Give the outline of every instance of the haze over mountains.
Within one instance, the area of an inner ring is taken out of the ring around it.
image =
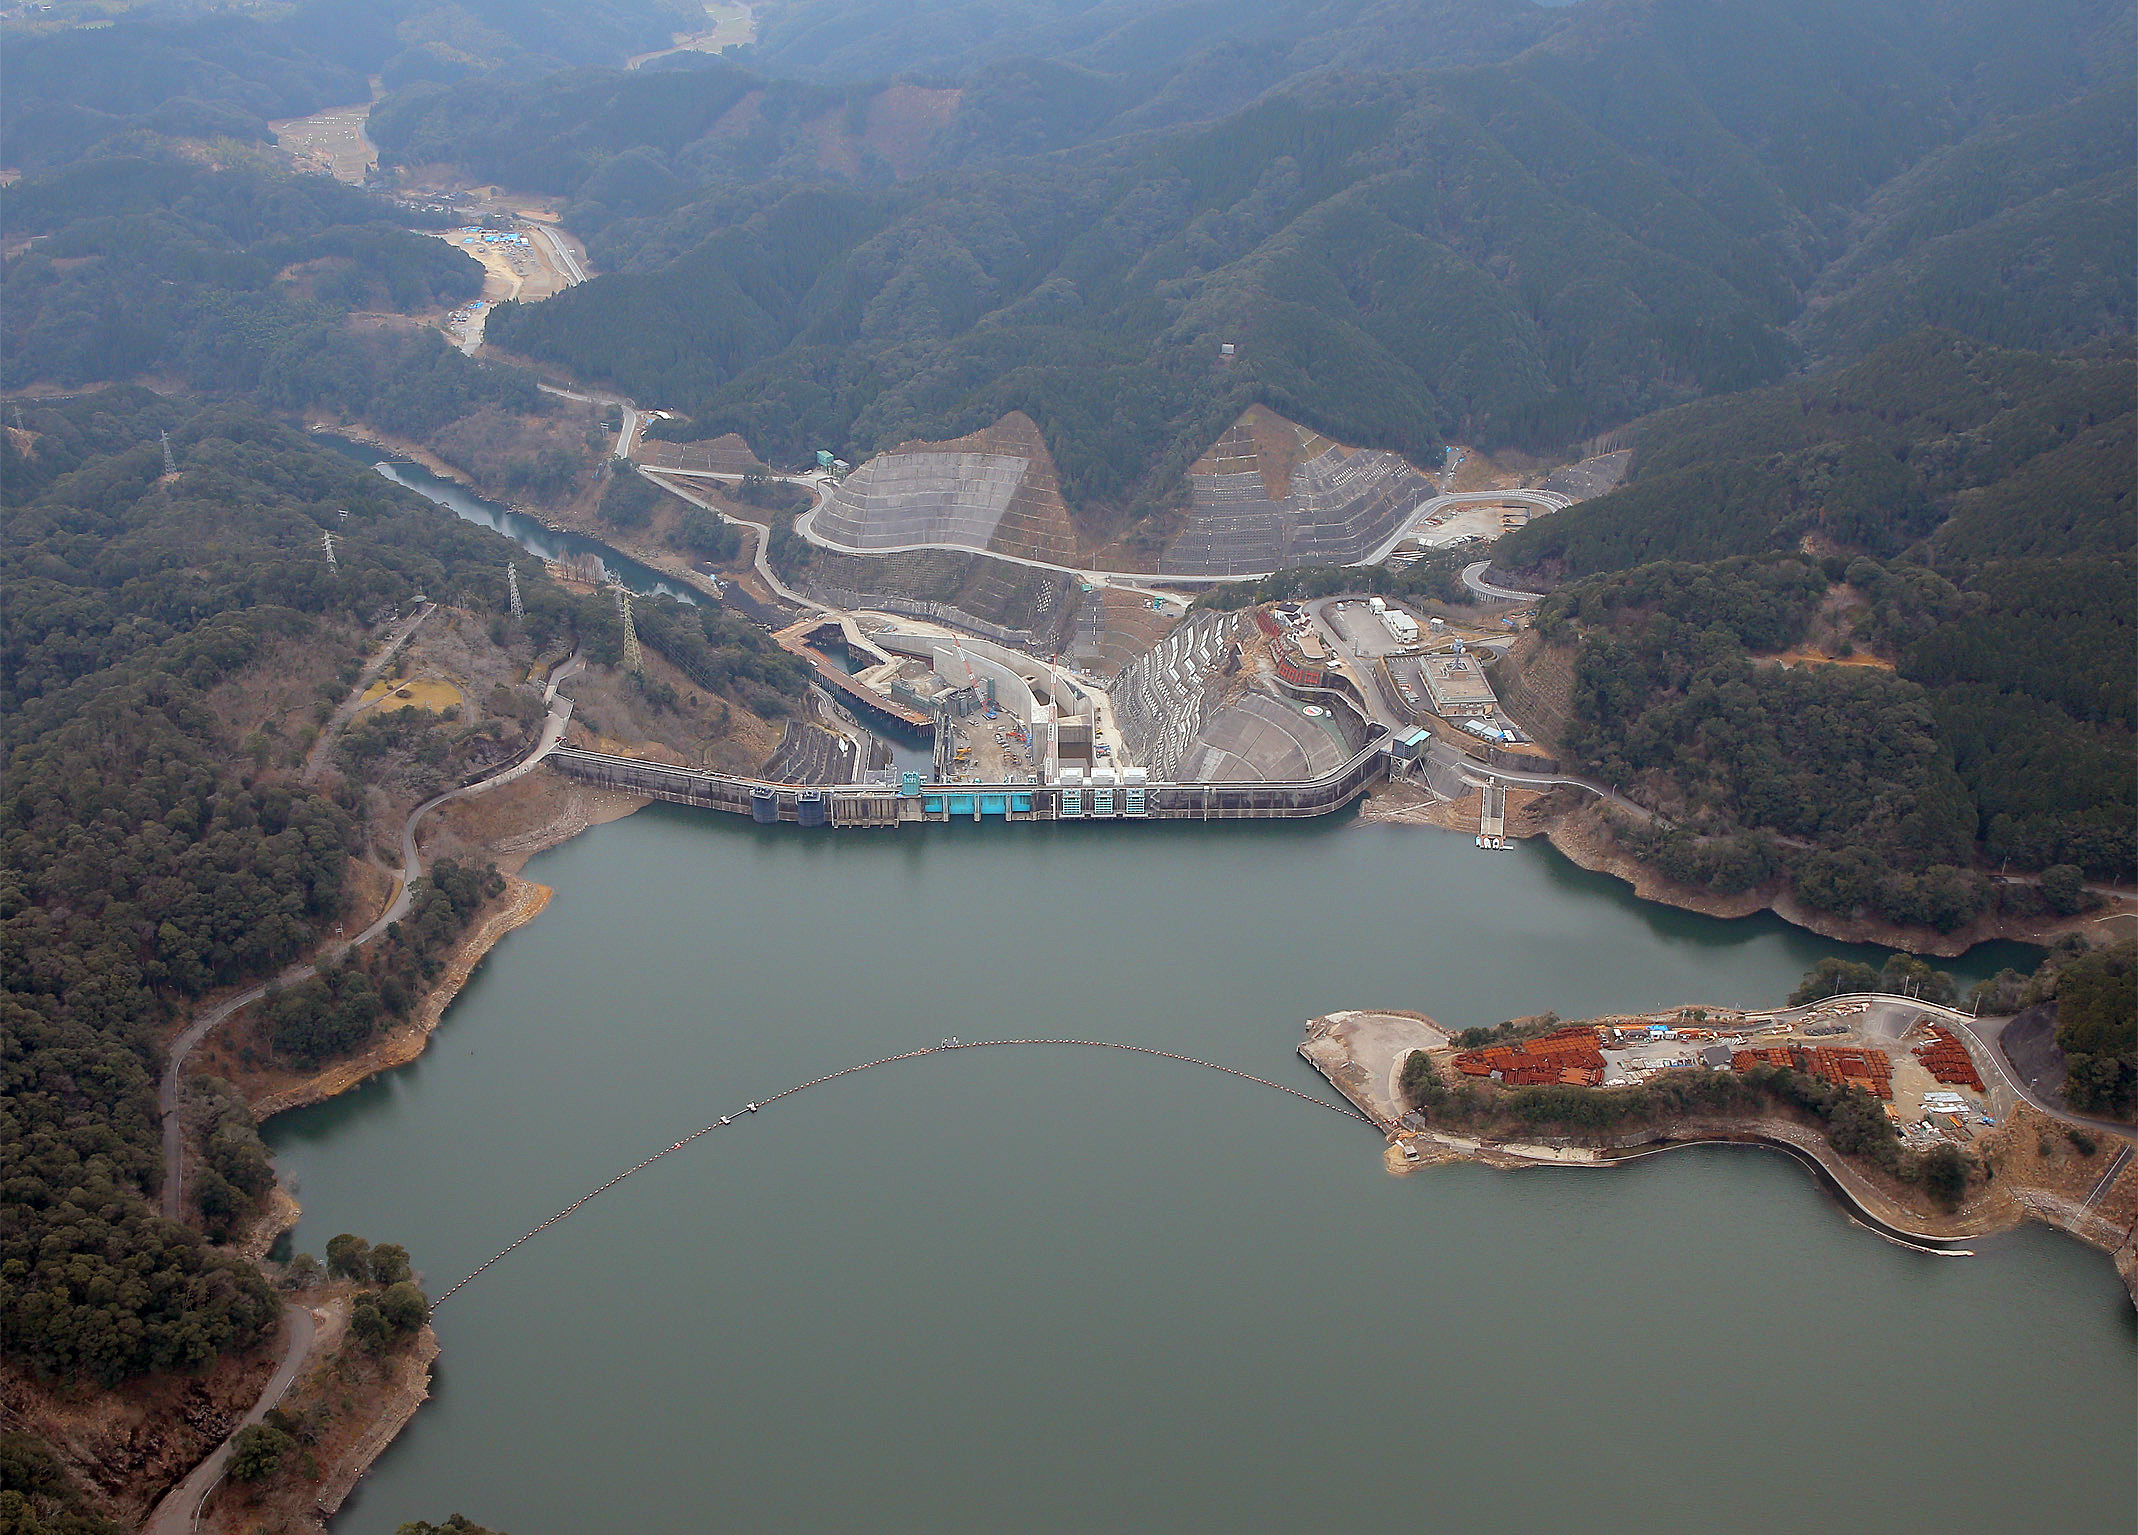
[[[1928,949],[2081,921],[2089,881],[2138,881],[2138,516],[2132,334],[2138,250],[2134,5],[2127,0],[969,0],[763,0],[749,48],[627,64],[707,22],[686,0],[63,0],[8,16],[0,48],[0,865],[0,1347],[65,1392],[68,1425],[156,1374],[232,1363],[274,1332],[277,1304],[255,1267],[222,1249],[274,1183],[241,1097],[192,1100],[184,1220],[165,1221],[154,1062],[209,995],[264,981],[362,915],[412,806],[533,737],[552,665],[578,654],[607,679],[573,717],[600,742],[758,772],[781,723],[808,715],[812,672],[767,631],[793,619],[709,501],[689,510],[616,461],[624,404],[538,388],[538,373],[681,413],[654,428],[749,470],[834,450],[860,466],[816,516],[853,554],[810,544],[791,524],[804,492],[751,479],[733,488],[781,581],[847,608],[887,601],[1072,641],[1088,614],[1099,669],[1129,665],[1174,619],[1140,588],[1061,579],[1092,567],[1257,578],[1200,594],[1209,607],[1368,590],[1464,617],[1473,549],[1438,549],[1405,566],[1343,564],[1395,541],[1453,442],[1503,491],[1607,445],[1632,450],[1623,484],[1505,536],[1492,563],[1546,596],[1492,667],[1510,717],[1559,763],[1647,814],[1585,822],[1582,852],[1704,911],[1774,908],[1826,933]],[[309,440],[306,423],[391,442],[669,570],[721,568],[693,606],[643,599],[630,630],[667,683],[629,676],[619,605]],[[278,1000],[259,1047],[312,1065],[405,1013],[466,912],[452,893],[381,951]],[[73,1473],[20,1434],[14,1394],[0,1448],[0,1511],[32,1468],[42,1529],[108,1535],[186,1468],[177,1396],[133,1443],[161,1443],[171,1477],[51,1432]],[[424,591],[478,671],[451,713],[334,732],[382,621]],[[592,280],[489,315],[486,348],[459,349],[486,272],[444,228],[486,215],[531,232],[533,198],[587,245]],[[362,188],[310,173],[275,145],[272,121],[369,101],[381,170]],[[2096,1107],[2138,1104],[2138,1038],[2126,1014],[2092,1051]]]
[[[1559,13],[1518,6],[1252,8],[1214,55],[1197,49],[1202,8],[1158,8],[1169,41],[1131,49],[1108,6],[1077,12],[1075,62],[994,56],[1069,23],[1008,17],[924,82],[783,83],[727,63],[653,76],[575,72],[530,93],[478,82],[399,95],[373,119],[388,160],[455,163],[469,175],[565,194],[599,264],[622,275],[495,323],[497,340],[679,409],[782,457],[825,443],[859,454],[906,438],[958,436],[1021,408],[1042,426],[1079,515],[1133,522],[1177,494],[1177,474],[1253,399],[1349,443],[1431,458],[1446,439],[1537,448],[1580,439],[1679,400],[1769,382],[1798,367],[1851,357],[1925,322],[2009,346],[2062,348],[2129,331],[2133,198],[2116,161],[2131,132],[2127,9],[2076,6],[2065,29],[2031,26],[2013,6],[1589,4]],[[889,61],[960,8],[838,14]],[[773,65],[807,51],[810,6],[774,15],[759,55]],[[821,53],[811,73],[838,76],[845,49]]]

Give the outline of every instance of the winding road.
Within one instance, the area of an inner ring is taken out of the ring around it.
[[[1469,589],[1481,595],[1500,600],[1523,602],[1535,602],[1542,594],[1496,586],[1484,580],[1483,573],[1490,568],[1491,562],[1488,558],[1465,566],[1462,572],[1462,580]]]
[[[262,1421],[268,1411],[279,1403],[294,1382],[315,1338],[317,1318],[311,1309],[291,1301],[282,1308],[287,1330],[284,1354],[259,1398],[221,1445],[206,1458],[159,1502],[143,1529],[145,1535],[191,1535],[204,1502],[225,1475],[237,1432]]]
[[[568,697],[558,704],[558,685],[583,669],[583,658],[576,652],[553,670],[544,694],[549,710],[537,745],[522,759],[490,776],[434,796],[412,811],[402,830],[402,862],[396,893],[384,912],[354,938],[324,948],[318,958],[289,967],[271,979],[226,998],[198,1016],[170,1042],[158,1094],[163,1134],[164,1174],[161,1196],[161,1214],[175,1221],[182,1216],[184,1186],[182,1102],[184,1065],[191,1052],[222,1022],[277,987],[286,987],[313,976],[321,965],[373,940],[408,912],[414,883],[423,873],[416,841],[422,820],[441,805],[509,783],[529,772],[560,743],[573,705]]]
[[[772,570],[768,557],[771,528],[767,525],[737,517],[729,510],[692,492],[679,483],[674,471],[642,468],[638,469],[642,476],[699,508],[712,512],[727,522],[754,532],[756,547],[752,565],[768,588],[780,598],[814,613],[829,614],[839,611],[789,588]],[[729,478],[739,482],[741,477],[691,473],[697,478]],[[818,489],[819,505],[828,492]]]
[[[794,518],[793,531],[813,546],[838,554],[876,557],[899,554],[939,552],[977,554],[989,559],[1154,597],[1170,597],[1179,589],[1258,580],[1270,571],[1199,575],[1162,572],[1080,568],[962,543],[926,542],[856,546],[830,539],[818,531],[814,521],[833,491],[831,484],[818,476],[769,476],[811,490],[814,504]],[[1378,564],[1388,556],[1419,520],[1443,508],[1521,500],[1545,512],[1562,509],[1569,501],[1553,492],[1519,490],[1451,493],[1430,498],[1404,517],[1398,529],[1370,554],[1351,564],[1356,567]],[[682,481],[741,482],[743,475],[728,471],[640,466],[640,472],[681,497],[743,526],[760,528],[684,490]],[[1465,580],[1481,593],[1523,601],[1535,601],[1535,593],[1515,593],[1470,581],[1471,572],[1484,569],[1490,561],[1482,561],[1465,571]],[[591,398],[544,384],[546,391],[577,399]]]

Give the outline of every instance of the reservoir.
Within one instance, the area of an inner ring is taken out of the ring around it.
[[[518,1535],[608,1530],[1290,1530],[1404,1524],[1462,1531],[2127,1530],[2137,1489],[2133,1311],[2105,1256],[2041,1227],[1981,1241],[1971,1261],[1903,1251],[1850,1224],[1793,1162],[1754,1150],[1686,1150],[1613,1171],[1446,1168],[1391,1178],[1371,1128],[1219,1073],[1108,1051],[955,1052],[854,1075],[740,1119],[637,1175],[486,1273],[442,1310],[435,1392],[334,1525],[364,1535],[455,1512]],[[743,1103],[864,1060],[960,1038],[1079,1037],[1157,1045],[1328,1096],[1296,1051],[1307,1017],[1344,1007],[1407,1006],[1461,1027],[1551,1008],[1569,1017],[1682,1002],[1773,1004],[1833,945],[1767,917],[1728,923],[1646,904],[1535,843],[1487,857],[1463,837],[1337,819],[1221,826],[966,825],[831,835],[655,805],[540,856],[525,871],[557,897],[481,966],[417,1064],[266,1128],[305,1205],[296,1245],[317,1255],[338,1231],[407,1245],[433,1294],[590,1188]],[[1965,979],[2026,957],[2008,948],[1949,965]]]

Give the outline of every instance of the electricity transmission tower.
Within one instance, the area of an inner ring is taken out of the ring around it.
[[[633,673],[642,673],[643,665],[642,651],[633,620],[629,590],[619,586],[617,591],[623,634],[623,664],[626,670]]]
[[[330,573],[338,573],[338,561],[335,550],[333,534],[329,531],[322,529],[322,535],[325,557]]]
[[[159,437],[161,445],[164,471],[167,475],[177,473],[175,457],[166,432],[159,430]]]
[[[507,569],[509,606],[512,617],[516,620],[524,618],[524,610],[521,592],[517,577],[516,567],[508,562]]]

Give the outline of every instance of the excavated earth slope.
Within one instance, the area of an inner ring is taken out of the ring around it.
[[[1050,457],[1035,422],[1015,412],[982,431],[945,443],[907,443],[867,460],[842,483],[817,518],[816,531],[835,544],[854,551],[890,551],[928,546],[1001,553],[1073,566],[1079,542]]]
[[[1240,575],[1266,572],[1306,563],[1358,560],[1391,534],[1402,518],[1435,493],[1432,485],[1396,453],[1347,448],[1256,405],[1242,416],[1189,472],[1191,499],[1184,525],[1163,552],[1161,572],[1180,575]]]

